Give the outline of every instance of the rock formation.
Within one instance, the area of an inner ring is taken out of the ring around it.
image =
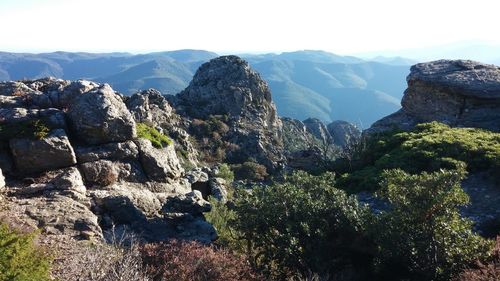
[[[361,131],[354,125],[346,121],[338,120],[327,125],[327,129],[332,137],[332,142],[336,145],[340,147],[345,148],[352,144],[357,143],[361,136]]]
[[[271,99],[271,94],[267,83],[261,79],[260,75],[250,68],[247,62],[235,56],[224,56],[212,60],[202,65],[187,88],[176,96],[170,98],[178,113],[191,118],[206,120],[214,116],[226,116],[229,130],[222,140],[240,148],[227,152],[226,158],[234,162],[242,162],[248,159],[253,158],[271,170],[279,168],[284,162],[283,150],[281,141],[282,125],[277,115],[275,106]]]
[[[500,68],[493,65],[488,65],[466,60],[440,60],[432,62],[417,64],[411,67],[411,72],[407,78],[408,87],[401,102],[402,109],[374,123],[367,133],[377,132],[394,129],[410,129],[417,123],[436,121],[459,127],[477,127],[500,132]]]
[[[126,100],[126,104],[133,116],[136,122],[140,122],[154,127],[166,133],[175,140],[176,149],[186,152],[180,155],[187,158],[182,160],[187,161],[194,165],[198,163],[198,152],[194,147],[189,138],[189,135],[184,128],[185,127],[180,116],[175,113],[173,109],[163,95],[158,91],[154,89],[150,89],[137,93]]]
[[[302,122],[305,126],[308,132],[312,134],[315,138],[319,140],[320,142],[325,144],[332,143],[332,137],[329,131],[325,125],[322,121],[316,118],[308,118]]]
[[[324,168],[325,162],[334,158],[337,148],[333,142],[333,138],[325,125],[319,119],[311,118],[301,121],[289,118],[281,118],[283,125],[283,139],[288,167],[310,171],[316,171]]]
[[[102,85],[87,81],[67,81],[48,78],[38,80],[0,83],[0,171],[5,171],[9,183],[3,190],[2,205],[10,206],[13,214],[41,228],[43,233],[50,235],[65,235],[80,239],[101,239],[111,227],[116,227],[139,233],[144,240],[161,240],[173,237],[200,240],[206,242],[215,239],[215,230],[204,219],[201,212],[209,210],[209,203],[200,197],[191,203],[192,209],[182,209],[183,219],[173,219],[164,215],[162,208],[191,199],[192,190],[190,182],[186,179],[173,145],[156,149],[148,139],[137,139],[136,121],[163,128],[166,133],[174,132],[178,118],[166,101],[159,93],[151,90],[135,95],[125,103],[124,98],[107,85]],[[187,140],[187,134],[179,129],[175,139]],[[0,173],[0,188],[5,186],[3,173]],[[189,143],[177,144],[177,147],[188,147]]]

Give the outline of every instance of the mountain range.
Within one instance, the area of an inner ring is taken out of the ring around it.
[[[401,98],[406,87],[405,78],[409,71],[409,67],[414,61],[399,57],[379,57],[369,60],[351,56],[341,56],[326,52],[309,50],[274,54],[240,54],[269,83],[279,115],[302,120],[313,116],[327,122],[334,120],[346,120],[362,127],[368,127],[375,121],[399,109]],[[218,56],[216,53],[202,50],[179,50],[141,54],[119,53],[77,53],[61,52],[34,54],[0,52],[0,80],[17,80],[50,76],[71,80],[80,79],[88,79],[109,84],[115,89],[129,96],[142,89],[155,88],[166,94],[176,94],[187,87],[197,68],[202,64]]]

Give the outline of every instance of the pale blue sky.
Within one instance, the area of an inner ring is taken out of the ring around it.
[[[348,0],[344,1],[324,0],[255,0],[249,1],[227,0],[22,0],[0,0],[0,51],[35,52],[63,50],[68,51],[118,51],[143,52],[189,48],[212,50],[220,53],[235,52],[252,52],[285,51],[305,49],[319,49],[344,54],[383,50],[392,50],[425,47],[467,40],[500,44],[499,21],[500,1],[494,0],[455,1],[447,0]]]

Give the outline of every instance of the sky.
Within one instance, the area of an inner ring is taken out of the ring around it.
[[[457,42],[483,42],[500,45],[499,22],[500,0],[411,0],[254,0],[248,1],[228,0],[0,0],[0,51],[21,52],[76,51],[101,52],[127,52],[138,53],[182,49],[201,49],[224,53],[251,53],[277,52],[308,49],[329,51],[340,54],[353,54],[366,52],[421,48]]]

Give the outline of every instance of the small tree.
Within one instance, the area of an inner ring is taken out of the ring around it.
[[[11,229],[5,224],[0,224],[0,281],[40,281],[51,280],[49,276],[51,260],[45,253],[35,246],[34,242],[35,234],[21,234]]]
[[[383,189],[377,194],[390,202],[391,206],[390,210],[381,214],[378,218],[376,225],[373,229],[376,242],[379,246],[379,264],[382,272],[387,268],[389,276],[400,279],[409,278],[413,280],[449,280],[477,259],[487,254],[492,244],[472,232],[472,222],[460,216],[459,207],[468,204],[468,195],[460,188],[460,182],[465,177],[466,171],[462,168],[457,171],[440,171],[432,173],[423,173],[419,175],[410,175],[399,169],[384,171]]]

